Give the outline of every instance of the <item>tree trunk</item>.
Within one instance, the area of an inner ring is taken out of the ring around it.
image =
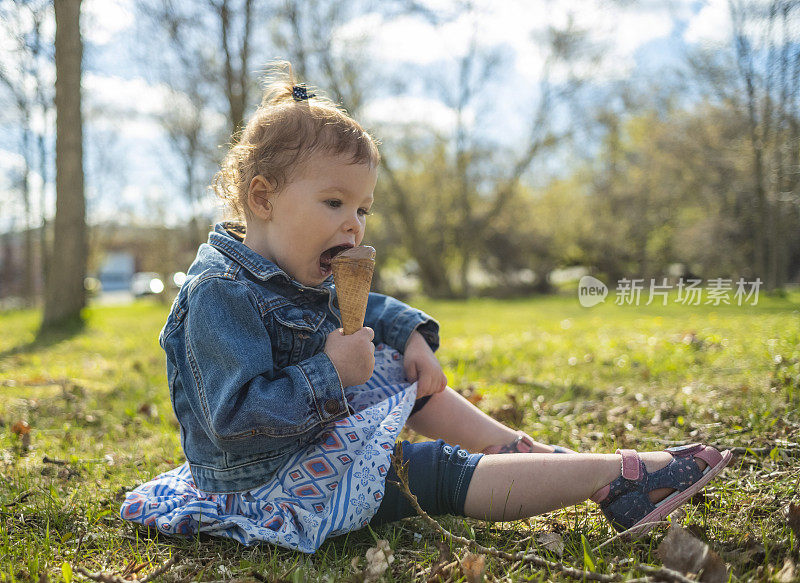
[[[87,249],[82,145],[81,82],[82,45],[80,31],[80,0],[55,0],[56,37],[55,42],[56,77],[56,188],[57,192],[53,256],[49,262],[50,271],[45,292],[45,305],[42,329],[51,328],[70,321],[80,320],[81,309],[85,306],[84,280],[87,262]]]

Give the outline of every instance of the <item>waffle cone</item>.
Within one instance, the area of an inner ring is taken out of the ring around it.
[[[359,330],[363,326],[374,267],[374,248],[364,246],[351,249],[335,257],[332,262],[332,267],[344,334],[351,334]]]

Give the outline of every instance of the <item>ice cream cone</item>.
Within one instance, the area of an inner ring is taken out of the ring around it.
[[[351,334],[359,330],[363,326],[375,260],[375,249],[369,246],[362,246],[348,249],[332,259],[332,267],[344,334]]]

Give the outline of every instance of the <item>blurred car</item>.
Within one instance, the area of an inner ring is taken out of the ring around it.
[[[179,271],[172,274],[170,287],[176,290],[179,290],[187,279],[187,273]]]
[[[164,284],[158,273],[152,272],[138,272],[133,275],[131,279],[131,291],[135,297],[140,297],[144,296],[161,294],[165,288]]]

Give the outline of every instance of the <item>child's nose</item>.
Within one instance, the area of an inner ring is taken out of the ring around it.
[[[348,217],[343,224],[343,227],[346,232],[351,232],[357,234],[361,231],[362,225],[358,214],[357,212],[348,216]]]

